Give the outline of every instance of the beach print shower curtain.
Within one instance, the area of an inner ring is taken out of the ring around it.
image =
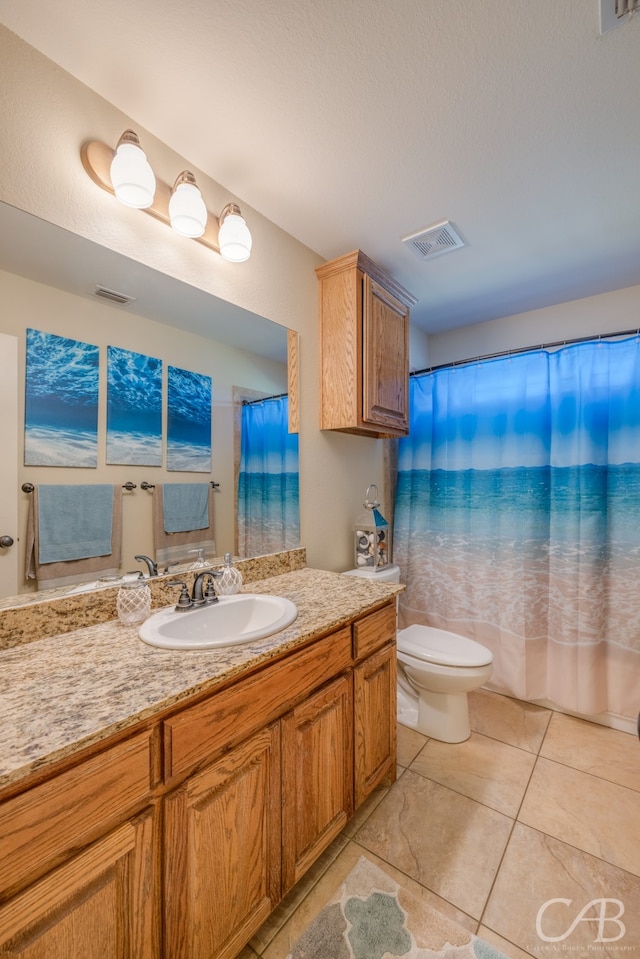
[[[282,396],[244,405],[242,412],[241,455],[238,491],[238,551],[240,556],[255,556],[299,547],[298,444],[298,434],[288,433],[288,397]]]
[[[640,337],[581,343],[552,352],[538,350],[411,377],[411,435],[399,443],[394,557],[403,570],[408,589],[400,598],[400,624],[424,623],[466,635],[489,647],[494,655],[493,687],[519,698],[549,700],[561,708],[587,715],[605,712],[635,718],[640,705]]]

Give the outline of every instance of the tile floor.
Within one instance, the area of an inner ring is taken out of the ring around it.
[[[634,736],[483,690],[470,695],[471,737],[465,744],[449,745],[431,740],[403,726],[398,726],[398,778],[394,785],[377,790],[307,876],[292,891],[242,953],[240,959],[284,959],[297,938],[363,854],[429,903],[514,959],[531,956],[640,958],[640,744]]]

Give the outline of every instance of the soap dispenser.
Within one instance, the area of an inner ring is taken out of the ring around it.
[[[231,595],[238,592],[243,583],[242,576],[239,570],[233,566],[231,553],[224,554],[224,566],[220,576],[215,579],[215,590],[218,595]]]
[[[205,559],[205,552],[204,548],[197,548],[188,550],[188,554],[196,554],[196,558],[188,569],[195,570],[206,568],[210,565]]]

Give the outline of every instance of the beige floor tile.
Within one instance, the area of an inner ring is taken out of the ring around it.
[[[468,740],[459,744],[447,744],[433,740],[429,741],[411,765],[411,770],[478,801],[515,819],[526,789],[535,761],[535,756],[531,753],[473,732]]]
[[[627,787],[640,791],[640,746],[636,736],[593,723],[554,712],[539,754],[546,757]]]
[[[520,821],[640,877],[640,793],[541,757],[537,762],[518,817]]]
[[[399,766],[404,767],[408,767],[420,751],[428,741],[427,737],[413,729],[398,723],[397,730],[397,761]]]
[[[502,952],[506,956],[510,959],[529,959],[530,956],[540,954],[525,951],[497,934],[493,930],[481,925],[477,933],[480,938]]]
[[[350,842],[323,875],[321,879],[299,905],[297,909],[262,953],[263,959],[284,959],[309,924],[321,910],[363,855],[383,870],[422,902],[434,908],[474,933],[477,922],[463,912],[432,893],[404,874],[361,847],[356,842]]]
[[[516,824],[481,923],[532,955],[558,959],[565,955],[580,957],[594,956],[620,959],[640,954],[640,879],[568,845],[521,824]],[[598,922],[580,921],[570,933],[572,923],[592,900],[599,900],[585,916],[596,917],[602,907],[605,919],[601,939],[613,939],[621,933],[619,941],[597,942]],[[600,905],[600,899],[620,900],[623,911],[615,901]],[[557,942],[549,942],[542,937],[567,937]],[[565,899],[571,902],[548,903],[553,899]]]
[[[468,694],[471,728],[475,731],[506,743],[535,753],[539,751],[548,724],[552,714],[551,710],[485,690],[479,690]]]
[[[513,824],[512,820],[498,812],[427,779],[408,769],[376,808],[356,835],[356,841],[381,858],[473,917],[479,919]]]

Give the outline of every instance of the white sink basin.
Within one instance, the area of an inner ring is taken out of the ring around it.
[[[219,598],[218,602],[205,607],[177,612],[174,607],[160,610],[144,622],[139,629],[139,637],[150,645],[170,649],[207,649],[241,644],[265,638],[283,629],[292,623],[297,616],[297,608],[289,599],[267,594],[238,594]]]

